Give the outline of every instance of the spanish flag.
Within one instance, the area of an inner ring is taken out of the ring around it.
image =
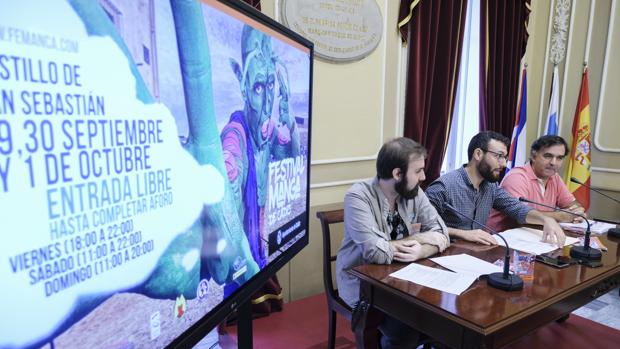
[[[583,207],[587,212],[590,202],[590,193],[588,188],[579,184],[571,182],[569,178],[574,177],[590,187],[591,167],[591,137],[589,96],[588,71],[586,66],[583,73],[582,81],[572,128],[572,144],[565,183],[566,181],[569,190]]]

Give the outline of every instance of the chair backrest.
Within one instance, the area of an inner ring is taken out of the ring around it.
[[[344,209],[337,209],[339,210],[324,211],[320,211],[316,214],[321,223],[323,239],[323,264],[324,284],[328,299],[337,301],[342,304],[342,302],[333,283],[331,263],[336,261],[336,255],[332,254],[331,245],[331,234],[330,225],[344,222]]]

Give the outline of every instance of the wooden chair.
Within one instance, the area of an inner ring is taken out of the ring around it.
[[[338,291],[334,286],[332,275],[332,262],[336,261],[336,255],[332,254],[331,245],[331,236],[330,225],[344,222],[344,209],[328,211],[320,211],[316,214],[321,223],[323,239],[323,275],[325,291],[327,300],[329,321],[328,334],[328,348],[333,349],[335,345],[336,323],[336,312],[339,313],[349,321],[351,322],[352,310],[340,297]]]
[[[318,211],[315,216],[320,220],[323,238],[323,275],[325,291],[327,300],[329,321],[328,328],[328,349],[333,349],[335,346],[336,320],[336,313],[339,313],[349,321],[351,321],[352,315],[352,309],[340,298],[337,288],[334,287],[331,264],[336,261],[337,257],[331,250],[331,235],[330,224],[344,223],[344,210],[341,209],[326,211]],[[446,348],[439,343],[431,339],[423,334],[418,345],[422,345],[424,349],[437,348]],[[377,339],[380,340],[381,334],[377,329]]]

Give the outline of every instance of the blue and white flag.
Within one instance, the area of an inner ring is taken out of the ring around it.
[[[545,129],[545,135],[558,135],[558,120],[559,98],[559,81],[558,74],[559,76],[557,65],[555,65],[553,71],[552,88],[550,101],[548,114]]]
[[[515,123],[513,130],[508,159],[507,167],[507,171],[517,166],[525,165],[526,159],[526,123],[527,89],[527,85],[526,68],[524,68],[522,72],[522,77],[519,102],[517,108]]]

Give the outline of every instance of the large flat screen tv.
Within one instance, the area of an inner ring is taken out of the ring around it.
[[[253,294],[271,276],[308,243],[308,200],[313,44],[239,1],[191,0],[130,0],[20,1],[0,0],[0,297],[0,348],[155,348],[192,345]]]

